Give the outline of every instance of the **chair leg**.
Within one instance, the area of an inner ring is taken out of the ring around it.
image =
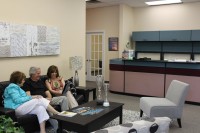
[[[181,127],[182,129],[181,121],[182,120],[178,118],[177,121],[180,129]]]
[[[140,108],[140,117],[142,117],[143,113],[143,112]]]

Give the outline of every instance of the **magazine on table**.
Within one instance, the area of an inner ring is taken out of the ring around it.
[[[97,114],[102,111],[103,111],[103,108],[99,108],[87,107],[82,107],[72,110],[74,113],[77,113],[81,115],[92,115]]]
[[[62,111],[62,112],[57,115],[59,115],[68,117],[72,117],[76,115],[78,113],[66,111]]]

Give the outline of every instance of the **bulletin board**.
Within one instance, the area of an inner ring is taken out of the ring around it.
[[[35,25],[17,24],[13,24],[5,22],[0,22],[0,57],[14,57],[33,56],[52,55],[56,55],[60,54],[60,35],[58,29],[55,27],[39,26]]]

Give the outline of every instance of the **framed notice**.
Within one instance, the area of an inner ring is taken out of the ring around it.
[[[110,41],[108,43],[109,47],[109,51],[118,51],[118,37],[110,37],[108,41]]]

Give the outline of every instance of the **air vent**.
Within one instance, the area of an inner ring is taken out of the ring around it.
[[[90,0],[85,2],[89,3],[101,3],[101,1],[97,0]]]

